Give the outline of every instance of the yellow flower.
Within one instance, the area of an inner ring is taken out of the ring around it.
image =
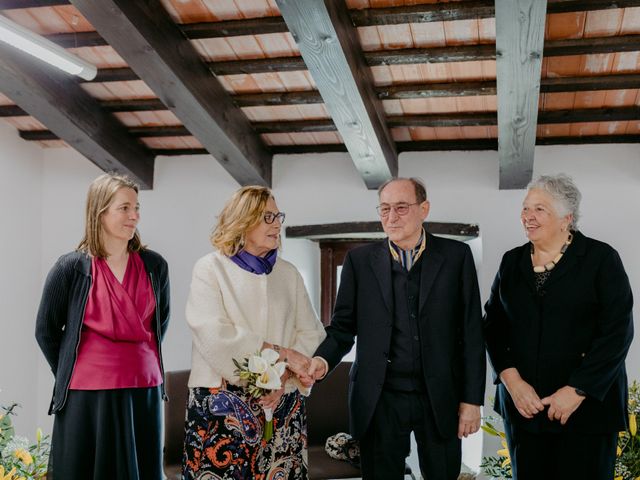
[[[502,463],[501,465],[503,468],[511,464],[511,460],[508,456]]]
[[[624,476],[617,476],[619,477],[615,477],[614,480],[624,480],[623,477]]]
[[[16,470],[15,466],[10,472],[5,473],[5,469],[1,464],[0,466],[0,480],[14,480],[14,475]]]
[[[637,432],[637,424],[636,415],[634,414],[630,414],[629,417],[629,431],[631,435],[631,436],[635,437]]]
[[[501,440],[501,444],[504,447],[496,452],[499,456],[504,457],[506,457],[506,460],[509,460],[505,465],[510,463],[510,457],[506,442],[505,440]]]
[[[14,456],[20,460],[26,465],[29,465],[33,463],[33,459],[29,452],[24,449],[16,449],[14,452]]]
[[[621,450],[620,446],[617,446],[616,456],[619,457],[620,457],[622,453],[622,448]]]

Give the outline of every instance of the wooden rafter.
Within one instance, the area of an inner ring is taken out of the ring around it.
[[[389,128],[406,127],[458,127],[491,126],[498,125],[498,116],[496,112],[475,112],[470,113],[421,114],[386,117],[385,122]],[[538,114],[538,124],[563,124],[605,122],[636,121],[640,120],[640,107],[633,106],[629,107],[559,110],[543,111]],[[261,134],[327,132],[338,131],[332,119],[318,119],[316,120],[274,121],[253,122],[252,126],[255,131]],[[182,126],[139,126],[127,128],[128,133],[134,137],[141,138],[191,136],[189,130]],[[21,130],[20,135],[24,140],[41,141],[59,139],[54,133],[48,130]]]
[[[182,123],[240,184],[254,184],[271,185],[271,155],[244,115],[235,105],[218,80],[211,75],[192,44],[181,32],[164,9],[154,2],[133,2],[129,0],[72,0],[72,4],[79,10],[126,61]]]
[[[356,9],[349,12],[354,25],[359,27],[379,25],[389,25],[489,18],[494,16],[494,0],[473,0],[462,2],[450,2],[381,8]],[[188,39],[197,39],[287,32],[287,26],[281,16],[266,17],[212,22],[186,23],[178,26]],[[568,0],[549,0],[547,14],[563,13],[635,7],[640,6],[640,0]],[[60,34],[49,37],[67,47],[73,47],[105,45],[106,41],[92,32],[81,32],[74,34]],[[68,0],[0,0],[0,9],[19,8],[30,8],[40,6],[51,6],[68,4]]]
[[[375,91],[381,100],[443,97],[458,97],[492,95],[496,95],[496,81],[491,81],[405,84],[375,87]],[[640,88],[640,74],[617,74],[619,75],[575,77],[554,77],[542,79],[540,92],[545,93],[632,89]],[[324,101],[317,90],[309,91],[277,92],[232,95],[235,104],[242,107],[319,104]],[[159,99],[133,99],[131,100],[116,100],[100,101],[100,106],[111,112],[162,111],[167,109]],[[27,112],[14,105],[0,106],[0,117],[13,117],[28,116]]]
[[[491,45],[480,45],[478,46],[456,46],[432,48],[418,48],[365,52],[364,56],[369,66],[472,61],[495,60],[495,47]],[[548,57],[598,53],[611,53],[631,51],[640,51],[640,34],[615,37],[593,37],[581,39],[553,40],[545,42],[544,56]],[[301,56],[241,60],[218,62],[205,62],[210,70],[218,76],[240,74],[249,74],[306,70],[306,66]],[[139,78],[131,68],[115,68],[99,69],[97,77],[92,82],[105,82],[138,80]]]
[[[371,71],[366,65],[356,31],[351,22],[344,2],[311,0],[275,0],[305,60],[307,66],[341,135],[355,165],[368,188],[375,188],[397,174],[397,156],[391,135],[385,124],[383,106],[375,94]]]
[[[488,139],[466,139],[444,140],[412,141],[396,142],[398,153],[426,151],[498,151],[498,140],[494,138]],[[544,146],[551,145],[612,144],[640,144],[640,135],[633,135],[611,135],[540,137],[536,139],[536,145]],[[285,155],[296,154],[346,152],[344,144],[316,144],[314,145],[292,145],[272,146],[271,149],[274,154],[281,154]],[[186,150],[181,151],[175,150],[163,150],[161,154],[172,155],[168,152],[181,152],[173,154],[188,154]],[[154,153],[160,154],[160,151],[154,150]]]
[[[0,10],[11,9],[35,8],[39,7],[50,6],[54,6],[65,5],[69,4],[69,0],[0,0]]]
[[[44,124],[51,127],[57,137],[61,138],[104,171],[118,171],[130,175],[144,188],[152,188],[154,162],[152,154],[138,143],[112,115],[102,110],[97,101],[81,88],[70,76],[0,42],[0,90],[20,107]]]
[[[524,188],[532,178],[538,116],[538,107],[547,0],[496,0],[496,36],[498,121],[499,189],[517,189]]]

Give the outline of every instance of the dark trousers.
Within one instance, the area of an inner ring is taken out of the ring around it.
[[[561,433],[532,433],[505,421],[505,431],[510,454],[512,461],[513,480],[568,479],[611,480],[614,474],[617,440],[617,433],[592,435],[567,432]]]
[[[425,480],[456,480],[459,473],[461,462],[461,444],[458,438],[445,439],[440,436],[435,425],[426,393],[393,391],[385,389],[382,393],[367,431],[360,440],[362,473],[364,480],[392,480],[404,478],[405,462],[410,450],[410,433],[414,432],[416,440],[421,471]]]

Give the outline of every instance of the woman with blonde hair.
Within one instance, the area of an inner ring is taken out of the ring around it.
[[[55,384],[49,414],[55,414],[50,463],[50,478],[57,480],[162,480],[161,405],[164,375],[160,344],[169,322],[169,283],[167,263],[161,256],[142,245],[137,229],[139,219],[138,186],[124,175],[103,174],[91,184],[87,195],[85,234],[76,250],[60,257],[49,273],[45,283],[36,323],[36,338],[54,374]]]
[[[194,268],[186,310],[186,319],[192,331],[193,342],[183,466],[183,479],[243,479],[254,478],[307,479],[306,428],[303,387],[287,370],[282,377],[282,388],[255,401],[240,385],[233,359],[239,360],[266,348],[271,348],[279,352],[280,358],[299,371],[306,371],[308,358],[325,336],[323,327],[313,312],[302,278],[293,265],[278,257],[281,228],[285,214],[279,211],[271,191],[265,187],[252,186],[239,189],[225,205],[211,238],[215,250],[198,260]],[[263,440],[264,408],[273,410],[274,434],[269,441]]]

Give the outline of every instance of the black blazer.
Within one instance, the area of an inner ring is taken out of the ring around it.
[[[459,402],[465,402],[479,405],[483,403],[485,380],[485,354],[483,341],[480,303],[476,272],[471,251],[466,244],[428,234],[422,260],[420,292],[419,325],[422,365],[429,398],[438,429],[443,436],[450,438],[457,434]],[[331,325],[326,328],[327,336],[315,354],[327,359],[331,371],[352,347],[357,335],[356,359],[350,373],[349,400],[351,433],[358,439],[364,434],[372,417],[384,383],[393,322],[392,260],[386,240],[352,250],[347,254],[342,270],[340,287],[337,297]]]
[[[586,433],[609,433],[624,430],[627,422],[627,379],[624,361],[633,337],[632,294],[628,279],[618,253],[609,245],[575,232],[572,243],[545,283],[541,292],[536,293],[529,243],[511,250],[504,255],[485,308],[484,326],[488,352],[496,377],[497,388],[495,408],[504,418],[533,432],[546,431],[572,431]],[[550,395],[563,386],[569,385],[587,392],[587,398],[570,418],[565,427],[548,420],[545,410],[529,421],[518,413],[508,393],[496,375],[508,367],[516,367],[523,379],[533,386],[540,398]]]

